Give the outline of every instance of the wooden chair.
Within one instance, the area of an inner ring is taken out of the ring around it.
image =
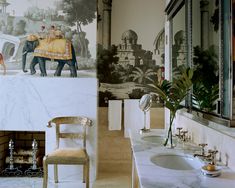
[[[47,188],[48,176],[48,164],[54,164],[54,179],[55,183],[58,183],[58,166],[56,166],[60,164],[67,165],[83,165],[83,183],[86,183],[86,188],[89,188],[89,157],[86,150],[86,127],[92,125],[92,121],[89,119],[85,117],[57,117],[48,122],[48,127],[51,127],[53,123],[56,125],[56,149],[51,153],[45,156],[43,160],[44,177],[43,180],[43,188]],[[81,148],[60,148],[59,143],[60,145],[60,140],[61,138],[72,139],[79,139],[83,140],[83,147]],[[81,126],[82,132],[71,133],[67,133],[61,132],[60,125],[63,125],[61,124],[72,125],[79,125]]]

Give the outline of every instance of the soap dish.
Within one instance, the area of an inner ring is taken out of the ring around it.
[[[216,177],[221,175],[221,168],[217,166],[215,166],[215,170],[211,171],[207,170],[207,166],[203,166],[201,169],[203,175],[210,177]]]

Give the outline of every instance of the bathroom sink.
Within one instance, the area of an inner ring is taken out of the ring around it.
[[[194,158],[194,157],[190,155],[186,155],[182,154],[183,155],[177,154],[159,154],[151,157],[151,162],[158,166],[159,166],[163,168],[175,170],[191,170],[200,169],[203,165],[203,164],[198,158]]]
[[[141,137],[142,140],[153,143],[162,143],[164,139],[162,138],[164,137],[153,135],[148,135],[150,136],[145,136]]]

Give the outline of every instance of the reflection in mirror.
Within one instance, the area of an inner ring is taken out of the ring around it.
[[[219,0],[202,0],[198,1],[192,1],[192,31],[193,61],[193,65],[195,69],[193,80],[194,81],[193,92],[193,107],[202,111],[211,113],[215,114],[219,111],[216,111],[216,105],[218,101],[219,97],[219,38]]]
[[[186,38],[185,31],[186,33],[185,24],[185,4],[177,13],[173,18],[171,21],[172,23],[172,70],[173,80],[174,78],[174,72],[176,72],[180,66],[186,65],[186,56],[187,52],[186,43]]]
[[[176,70],[179,70],[182,65],[189,66],[194,68],[193,87],[187,100],[187,105],[183,104],[190,113],[193,108],[193,112],[202,112],[202,116],[207,117],[207,121],[212,121],[218,123],[218,126],[223,125],[229,127],[235,127],[235,54],[235,4],[235,0],[184,0],[185,5],[181,5],[175,9],[177,12],[166,11],[170,20],[170,39],[171,79],[174,79]],[[192,104],[192,109],[190,108]]]
[[[171,20],[171,39],[172,37],[171,46],[171,53],[172,67],[172,71],[171,76],[172,74],[172,80],[177,77],[177,75],[181,72],[181,68],[187,66],[187,55],[186,36],[186,22],[185,17],[186,19],[185,12],[185,6],[184,4],[181,8]],[[186,103],[184,99],[181,103],[182,106],[186,106]]]

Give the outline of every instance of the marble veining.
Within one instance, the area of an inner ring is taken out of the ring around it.
[[[0,188],[42,188],[43,182],[42,178],[1,178],[0,183]],[[82,183],[81,180],[73,181],[69,181],[63,180],[57,184],[52,181],[54,180],[50,179],[48,184],[48,188],[85,188],[85,183]]]
[[[81,114],[85,107],[91,107],[92,102],[96,102],[96,79],[91,79],[53,78],[34,78],[18,76],[7,76],[5,77],[0,77],[0,84],[1,88],[0,93],[0,130],[31,130],[44,131],[46,123],[48,120],[56,116],[65,115],[72,115]]]
[[[154,164],[150,161],[151,156],[164,153],[187,154],[192,155],[196,150],[191,151],[188,149],[186,150],[182,147],[171,149],[164,147],[164,146],[145,141],[141,139],[141,135],[131,132],[131,143],[133,151],[133,154],[141,188],[220,188],[222,187],[227,188],[234,187],[235,183],[235,172],[225,166],[221,166],[222,168],[222,172],[221,176],[214,178],[206,177],[201,173],[200,169],[190,170],[183,170],[185,171],[178,170],[174,170],[163,168]],[[164,130],[152,130],[152,132],[144,135],[164,135]]]

